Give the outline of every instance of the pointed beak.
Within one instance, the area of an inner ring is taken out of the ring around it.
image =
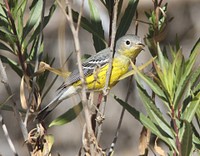
[[[141,42],[137,43],[136,45],[139,47],[143,50],[145,49],[142,49],[146,46]]]

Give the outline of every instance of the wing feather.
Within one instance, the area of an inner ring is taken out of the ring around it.
[[[84,62],[82,64],[84,76],[88,76],[92,74],[93,73],[95,68],[98,67],[102,67],[109,62],[110,55],[109,50],[109,48],[107,48],[100,52],[95,55],[94,55],[89,58]],[[67,79],[59,88],[60,89],[64,88],[80,80],[79,70],[77,69],[73,71]]]

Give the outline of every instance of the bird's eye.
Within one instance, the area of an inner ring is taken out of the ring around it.
[[[128,47],[131,43],[130,40],[126,40],[126,42],[125,42]]]

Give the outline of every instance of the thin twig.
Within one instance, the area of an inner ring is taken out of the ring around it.
[[[121,112],[117,127],[114,137],[113,142],[112,140],[111,146],[108,153],[108,156],[111,156],[113,151],[114,151],[114,148],[118,138],[119,134],[119,130],[120,130],[124,115],[125,111],[125,108],[123,107]],[[131,87],[132,89],[132,85],[130,85],[132,82],[133,76],[131,76],[129,80],[127,93],[126,95],[125,102],[127,102],[129,98],[130,94],[132,90]]]
[[[115,3],[113,11],[113,16],[111,34],[110,51],[110,62],[109,60],[108,70],[106,74],[106,81],[103,91],[104,96],[103,100],[101,104],[101,115],[104,115],[105,114],[105,110],[107,99],[108,91],[110,80],[111,73],[112,69],[113,55],[115,47],[115,41],[116,29],[117,17],[117,13],[119,0],[115,0]],[[102,130],[102,123],[101,123],[98,128],[97,131],[97,141],[99,142],[101,136]]]
[[[35,64],[34,73],[36,73],[38,71],[39,63],[40,47],[41,49],[42,39],[43,32],[44,18],[45,10],[46,0],[43,0],[43,3],[41,17],[41,22],[40,29],[39,38],[37,43],[36,56]],[[32,85],[28,100],[28,105],[29,103],[28,107],[29,106],[26,112],[25,118],[24,120],[24,124],[27,125],[30,109],[32,99],[34,98],[33,94],[35,93],[36,79],[36,77],[33,77]],[[35,101],[39,101],[37,100],[35,99]],[[39,98],[39,96],[36,97]],[[36,104],[38,104],[37,102]]]
[[[0,122],[2,126],[3,131],[5,136],[12,151],[14,155],[14,156],[18,156],[18,155],[15,148],[13,143],[10,137],[6,126],[3,120],[3,118],[0,112]]]
[[[11,13],[10,7],[8,1],[9,0],[4,0],[5,5],[7,10],[7,14],[9,19],[11,23],[11,27],[13,31],[13,33],[16,37],[16,44],[18,52],[17,53],[19,61],[24,73],[27,75],[29,75],[29,73],[27,69],[27,65],[25,61],[24,56],[22,52],[22,50],[20,42],[17,31],[13,17]]]
[[[82,2],[81,8],[80,8],[77,27],[76,28],[73,22],[73,18],[71,5],[70,5],[68,0],[66,0],[67,6],[67,15],[66,13],[59,1],[57,0],[57,1],[59,5],[63,11],[69,23],[70,28],[72,32],[73,37],[75,46],[75,49],[77,56],[78,69],[80,74],[80,79],[82,83],[82,87],[81,98],[84,109],[84,113],[86,122],[87,133],[90,149],[90,153],[91,155],[95,155],[94,146],[95,138],[94,133],[92,129],[91,119],[91,115],[89,110],[88,105],[86,93],[86,87],[85,82],[84,75],[82,67],[81,54],[80,50],[80,46],[79,35],[78,37],[79,32],[80,24],[83,10],[84,0]]]
[[[15,114],[16,118],[17,121],[21,129],[21,131],[25,142],[28,138],[28,132],[25,125],[24,124],[19,112],[17,108],[15,100],[13,96],[12,96],[13,94],[8,82],[8,78],[2,63],[1,58],[0,60],[0,71],[1,81],[4,85],[7,92],[10,97],[11,95],[12,107],[12,108]],[[27,146],[30,153],[32,150],[31,145],[30,147],[27,143]]]
[[[119,134],[119,130],[120,130],[124,115],[125,111],[125,109],[123,106],[121,113],[117,127],[114,138],[111,144],[111,146],[108,153],[108,156],[112,155],[113,151],[114,151],[115,145],[117,141]],[[126,95],[125,102],[128,102],[129,97],[132,90],[132,86],[131,84],[133,79],[133,75],[132,75],[129,80],[127,93]],[[136,25],[135,30],[135,35],[139,34],[138,33],[138,24],[137,20],[138,16],[138,12],[136,10],[136,20],[135,27]]]

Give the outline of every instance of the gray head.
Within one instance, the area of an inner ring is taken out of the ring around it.
[[[116,53],[126,56],[132,59],[133,59],[143,50],[144,46],[144,44],[142,42],[142,38],[139,37],[135,35],[127,34],[129,35],[126,35],[118,39],[116,45]]]

